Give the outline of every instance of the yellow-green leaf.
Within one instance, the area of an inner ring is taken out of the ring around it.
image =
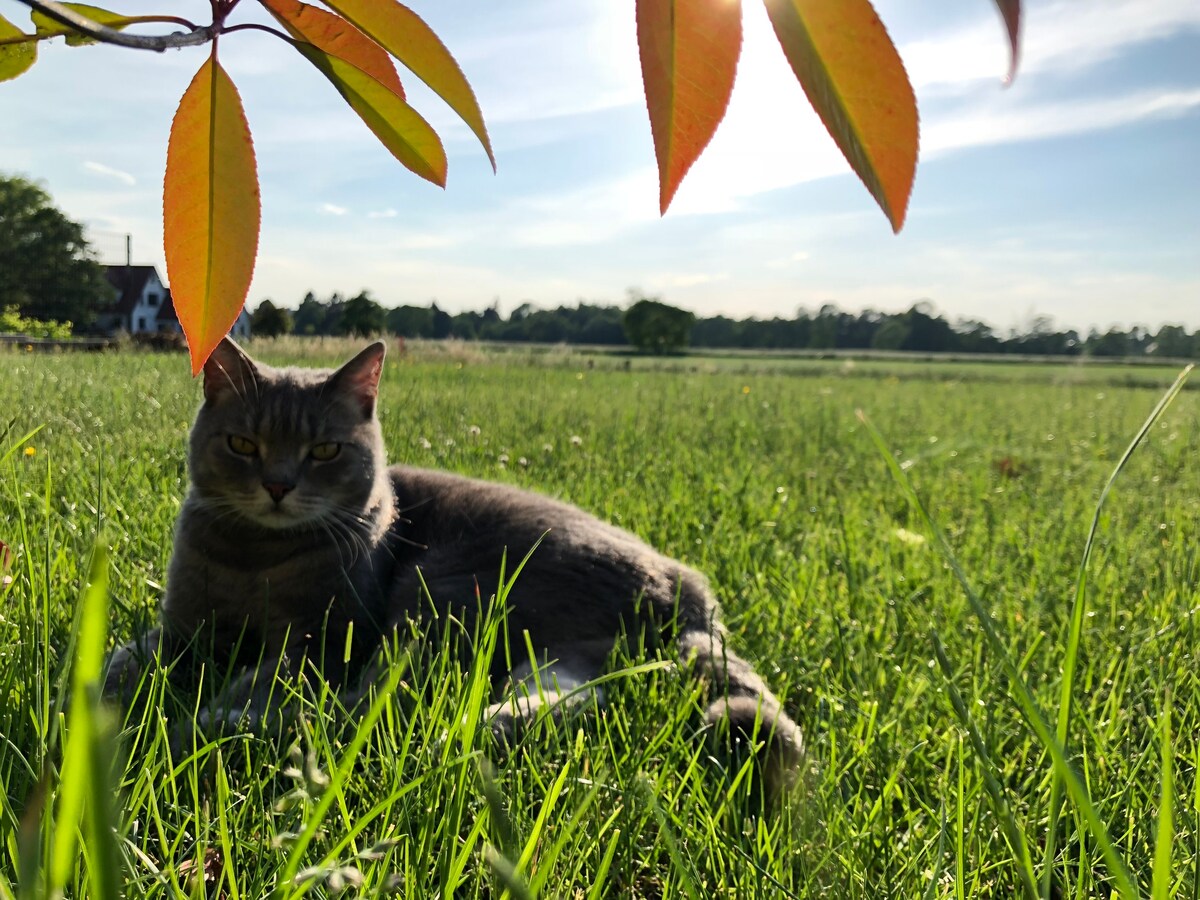
[[[770,19],[788,60],[808,98],[842,152],[898,233],[903,224],[915,173],[918,148],[918,116],[914,94],[901,61],[883,25],[868,0],[765,0]]]
[[[259,0],[293,37],[311,43],[327,54],[336,56],[354,65],[402,98],[406,96],[391,59],[382,47],[351,24],[341,17],[296,0]]]
[[[193,375],[197,374],[213,349],[228,332],[242,309],[253,273],[260,225],[260,198],[252,140],[238,92],[216,58],[215,52],[202,66],[183,95],[170,130],[164,188],[164,233],[167,268],[175,308],[189,345]]]
[[[496,164],[486,127],[473,90],[450,52],[432,30],[416,13],[394,0],[327,0],[326,4],[376,41],[401,62],[446,102],[472,130],[483,146],[494,169]]]
[[[1005,79],[1006,83],[1011,83],[1015,75],[1019,59],[1021,8],[1020,0],[995,0],[997,6],[1004,22],[1010,45],[1010,67]]]
[[[350,106],[399,162],[419,176],[440,186],[445,187],[447,161],[441,142],[433,128],[402,98],[367,73],[343,59],[324,52],[312,44],[299,42],[297,48],[335,87]]]
[[[740,0],[638,0],[636,7],[638,39],[645,90],[660,177],[660,210],[664,214],[686,172],[710,141],[727,108],[734,81],[742,36]]]
[[[41,12],[35,10],[30,14],[37,33],[46,38],[65,35],[67,45],[78,46],[95,43],[95,39],[53,19]],[[84,4],[74,3],[64,3],[65,7],[88,18],[97,24],[118,30],[122,29],[140,18]]]
[[[36,44],[32,41],[8,44],[0,44],[0,82],[18,77],[30,68],[36,62],[37,54]],[[0,39],[19,38],[26,34],[0,15]]]

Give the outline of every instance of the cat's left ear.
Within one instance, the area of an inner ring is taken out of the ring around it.
[[[386,343],[377,341],[366,348],[335,372],[329,382],[353,398],[361,408],[365,418],[370,418],[374,413],[382,367],[386,351]]]

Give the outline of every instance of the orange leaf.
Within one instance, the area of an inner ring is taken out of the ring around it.
[[[251,136],[237,90],[217,60],[215,45],[212,56],[201,67],[182,97],[170,130],[164,191],[164,233],[167,268],[175,308],[188,342],[194,375],[235,322],[247,294],[256,258],[260,219],[260,196]]]
[[[1011,49],[1010,67],[1005,79],[1006,83],[1011,83],[1015,76],[1019,59],[1021,7],[1020,0],[995,0],[1006,27]]]
[[[351,63],[403,99],[406,95],[390,57],[384,49],[354,26],[341,17],[296,0],[259,0],[293,37],[309,42],[327,54],[336,56]]]
[[[472,130],[483,146],[495,171],[496,164],[489,138],[474,92],[450,52],[427,24],[414,12],[394,0],[326,0],[326,4],[367,34],[401,62],[447,103]]]
[[[898,233],[903,224],[915,174],[918,146],[918,116],[914,94],[901,61],[885,29],[868,0],[764,0],[779,41],[808,98],[842,152]]]
[[[301,42],[296,47],[324,75],[331,81],[349,105],[362,119],[395,158],[416,174],[441,187],[445,187],[447,164],[444,149],[435,131],[407,102],[357,67],[335,55],[327,54],[312,44]]]
[[[660,178],[660,211],[664,214],[686,172],[708,144],[725,113],[732,89],[742,40],[741,0],[636,0],[637,26],[643,77]]]

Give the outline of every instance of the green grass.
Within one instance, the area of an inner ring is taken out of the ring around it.
[[[1081,564],[1101,489],[1176,372],[1074,367],[680,359],[660,365],[567,353],[491,356],[463,347],[390,359],[380,401],[391,458],[530,486],[586,507],[708,573],[720,597],[737,644],[759,667],[804,729],[811,752],[801,788],[782,815],[756,817],[747,771],[731,770],[697,731],[697,697],[671,668],[656,666],[611,680],[600,715],[538,729],[510,755],[497,754],[474,725],[484,697],[482,668],[406,661],[404,641],[396,646],[398,693],[382,695],[364,727],[311,713],[292,742],[240,736],[172,755],[160,715],[125,723],[115,752],[116,804],[104,807],[106,720],[89,718],[86,682],[70,665],[90,666],[88,618],[77,615],[97,537],[106,549],[112,639],[124,640],[151,620],[163,588],[174,519],[185,487],[184,438],[200,393],[181,356],[0,354],[0,457],[41,426],[0,463],[0,539],[16,551],[11,586],[0,591],[0,895],[44,896],[61,876],[67,896],[106,896],[106,824],[115,814],[125,897],[189,894],[233,897],[375,895],[390,887],[405,896],[522,897],[1011,897],[1049,890],[1054,897],[1110,896],[1121,888],[1154,897],[1200,897],[1200,668],[1197,664],[1200,395],[1184,391],[1126,463],[1097,520],[1076,647],[1071,634]],[[347,345],[280,343],[255,350],[274,363],[342,359]],[[947,543],[945,549],[855,412],[862,408]],[[1072,710],[1061,745],[1039,738],[1030,711],[1055,735],[1070,666]]]

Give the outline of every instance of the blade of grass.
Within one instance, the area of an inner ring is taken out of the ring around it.
[[[1159,736],[1161,751],[1161,789],[1155,848],[1151,894],[1152,900],[1168,900],[1171,896],[1172,866],[1172,846],[1174,838],[1173,816],[1174,796],[1173,767],[1173,748],[1171,730],[1172,697],[1168,689],[1159,720]]]
[[[944,534],[929,514],[904,471],[879,432],[860,409],[857,414],[910,504],[934,539],[933,543],[963,589],[973,613],[981,624],[986,640],[1009,680],[1015,702],[1027,722],[1050,755],[1055,772],[1061,777],[1107,863],[1119,894],[1132,900],[1140,895],[1125,860],[1114,844],[1105,825],[1091,801],[1086,785],[1070,765],[1065,753],[1000,635],[996,624],[973,587]]]
[[[67,740],[59,776],[58,802],[55,816],[47,891],[52,896],[65,888],[78,859],[76,849],[86,800],[92,793],[95,784],[104,782],[104,774],[93,770],[93,763],[101,753],[92,746],[100,739],[96,713],[107,638],[107,603],[108,561],[104,544],[98,541],[92,555],[87,585],[84,590],[77,622],[70,708],[67,719]],[[97,897],[117,896],[103,893],[108,885],[94,879],[92,889]],[[96,859],[95,864],[103,867],[107,864]]]
[[[943,672],[944,680],[953,708],[963,726],[967,731],[982,773],[984,784],[1000,822],[1003,832],[1016,859],[1019,878],[1030,900],[1037,900],[1038,889],[1028,842],[1025,834],[1013,813],[1002,786],[995,775],[996,767],[965,701],[954,682],[954,673],[939,635],[934,629],[930,633],[936,658]]]
[[[1181,391],[1193,367],[1189,365],[1183,369],[1150,413],[1115,465],[1098,498],[1079,566],[1071,611],[1069,631],[1065,648],[1056,731],[1057,741],[1066,749],[1069,745],[1069,729],[1083,624],[1086,616],[1087,602],[1086,598],[1087,572],[1100,522],[1104,504],[1121,472],[1149,431]],[[1056,775],[1052,779],[1043,867],[1042,896],[1047,900],[1051,897],[1058,824],[1062,801],[1062,780]]]
[[[405,665],[393,665],[387,677],[355,731],[338,766],[331,775],[329,784],[316,804],[291,850],[277,889],[277,896],[303,896],[309,885],[301,885],[293,895],[290,891],[301,866],[304,853],[317,835],[326,816],[349,777],[358,755],[393,696],[406,669]]]

